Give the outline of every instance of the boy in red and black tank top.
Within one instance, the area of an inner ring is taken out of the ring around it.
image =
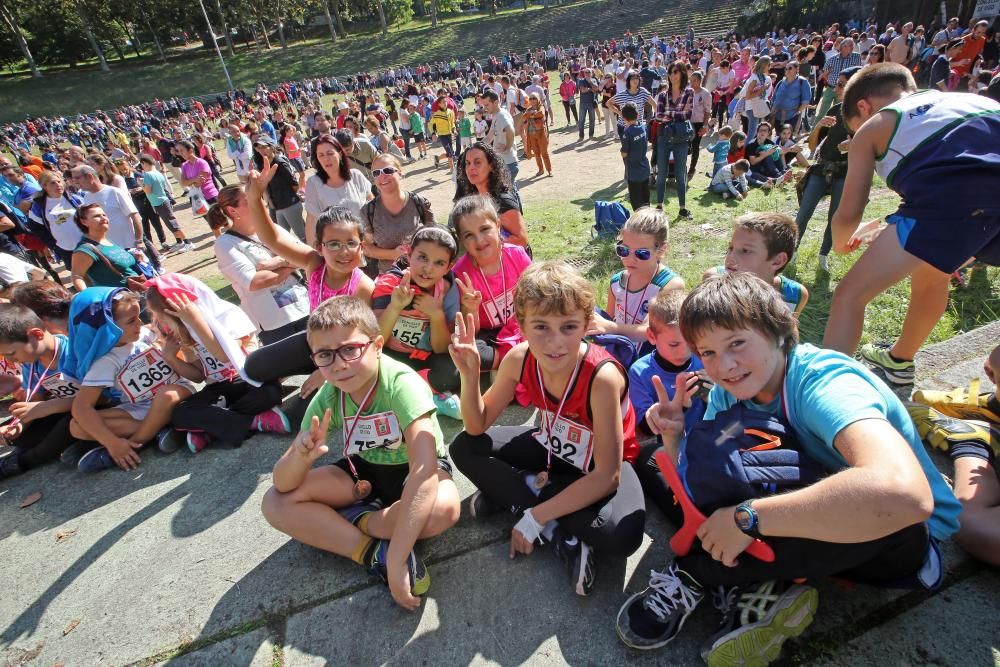
[[[472,512],[476,517],[509,508],[520,518],[512,531],[510,555],[530,554],[536,544],[549,542],[569,569],[576,593],[586,596],[594,584],[595,554],[624,557],[634,552],[642,542],[645,512],[643,493],[632,464],[639,450],[635,438],[635,414],[628,400],[626,372],[604,349],[583,340],[593,318],[595,298],[590,282],[563,262],[542,262],[524,270],[515,292],[515,314],[526,342],[515,346],[501,361],[493,386],[482,396],[479,386],[480,363],[472,317],[457,319],[450,352],[462,379],[461,408],[466,430],[457,436],[450,449],[455,464],[478,488],[471,501]],[[541,417],[537,428],[491,426],[513,398],[517,384],[522,384]]]

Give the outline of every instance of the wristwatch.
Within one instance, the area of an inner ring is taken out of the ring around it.
[[[746,500],[738,505],[734,511],[734,520],[738,528],[745,534],[756,539],[763,539],[759,531],[759,520],[757,512],[752,507],[752,500]]]

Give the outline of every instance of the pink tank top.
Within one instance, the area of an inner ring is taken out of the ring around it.
[[[334,296],[347,295],[353,295],[363,273],[360,268],[355,268],[346,284],[338,289],[332,289],[326,286],[325,281],[326,265],[324,265],[310,274],[307,285],[310,307],[312,311],[326,300]]]

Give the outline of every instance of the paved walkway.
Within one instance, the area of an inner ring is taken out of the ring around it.
[[[147,452],[138,473],[114,471],[88,477],[59,466],[0,483],[0,550],[4,562],[0,604],[0,665],[203,665],[538,664],[699,664],[698,647],[716,623],[710,603],[701,606],[676,642],[664,650],[645,655],[622,647],[613,630],[613,616],[627,593],[644,588],[649,570],[667,561],[669,526],[651,509],[644,544],[627,562],[600,562],[598,588],[589,600],[575,597],[556,558],[545,547],[527,559],[507,560],[508,516],[480,522],[465,516],[453,530],[420,546],[434,581],[421,610],[411,614],[397,608],[383,587],[367,580],[360,567],[290,541],[269,527],[259,514],[259,502],[270,483],[270,469],[288,440],[258,435],[239,450],[165,456]],[[849,590],[830,581],[820,581],[821,614],[802,639],[786,646],[785,664],[1000,665],[1000,574],[969,560],[953,545],[947,545],[948,575],[944,589],[935,596],[859,587]],[[965,381],[979,366],[974,360],[1000,337],[1000,322],[927,350],[920,359],[922,369],[945,369],[921,380],[923,386]],[[506,412],[506,423],[525,423],[533,416],[525,409]],[[43,497],[23,510],[18,503],[37,490]],[[472,492],[471,484],[457,476],[463,499]],[[450,437],[459,424],[442,419]]]

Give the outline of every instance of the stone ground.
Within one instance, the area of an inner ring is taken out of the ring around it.
[[[384,587],[368,580],[359,566],[292,542],[266,524],[258,510],[274,462],[287,446],[288,438],[259,435],[237,450],[207,450],[194,459],[183,452],[167,457],[148,451],[138,472],[111,471],[88,477],[58,464],[0,484],[0,551],[5,565],[0,586],[0,665],[300,665],[603,664],[699,665],[699,645],[715,628],[711,604],[700,607],[676,642],[650,655],[623,648],[614,633],[613,618],[626,595],[645,587],[649,569],[661,567],[670,557],[667,539],[672,529],[654,509],[649,512],[644,545],[626,562],[600,562],[598,586],[589,600],[574,596],[558,561],[544,547],[529,558],[507,559],[510,518],[473,521],[465,510],[456,528],[418,547],[434,579],[422,609],[410,614],[396,607]],[[821,613],[801,640],[787,644],[783,664],[857,665],[1000,665],[1000,574],[946,547],[948,571],[944,589],[934,595],[845,586],[820,580]],[[952,387],[981,373],[981,357],[1000,339],[1000,322],[926,349],[918,359],[920,387]],[[518,184],[548,198],[567,197],[608,185],[601,164],[620,166],[610,142],[587,144],[583,151],[567,152],[566,135],[557,135],[553,148],[557,178]],[[167,259],[167,267],[205,277],[215,276],[210,241],[203,221],[192,221],[185,210],[181,218],[200,250]],[[425,161],[409,173],[438,211],[446,211],[452,192],[445,170],[433,171]],[[510,409],[502,421],[522,425],[534,417],[527,410]],[[464,498],[472,493],[471,484],[459,474],[455,477]],[[447,438],[459,431],[459,423],[442,418]],[[42,498],[25,509],[19,503],[37,491]],[[572,160],[574,178],[558,177]],[[949,473],[947,459],[938,457],[942,470]]]

